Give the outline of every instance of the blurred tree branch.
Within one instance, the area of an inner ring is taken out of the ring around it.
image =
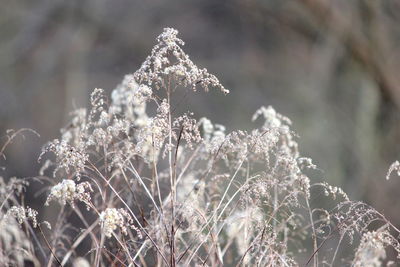
[[[391,64],[389,60],[391,51],[384,49],[385,44],[389,43],[389,37],[385,31],[380,31],[379,34],[372,32],[369,40],[363,33],[362,29],[359,28],[357,24],[353,23],[353,17],[343,15],[342,11],[334,7],[331,1],[319,0],[299,0],[311,13],[315,18],[322,25],[331,33],[335,35],[343,44],[349,53],[374,79],[377,83],[383,98],[393,103],[400,110],[400,84],[396,72],[397,68]],[[364,4],[365,10],[369,15],[368,19],[372,25],[367,29],[370,31],[375,31],[383,28],[383,25],[376,25],[381,23],[382,18],[380,12],[381,4],[377,1],[372,2],[368,0],[360,2]]]
[[[248,1],[240,3],[240,7],[247,11],[247,19],[252,20],[255,27],[267,27],[268,21],[272,21],[285,29],[298,33],[300,37],[312,39],[322,31],[324,35],[335,37],[351,58],[377,83],[382,99],[386,104],[390,103],[400,110],[400,82],[397,71],[399,67],[394,62],[395,48],[390,47],[394,42],[392,34],[388,31],[386,23],[390,16],[379,1],[364,0],[348,1],[304,0],[276,2]],[[390,18],[396,20],[394,24],[398,23],[398,17],[395,15]],[[302,10],[307,12],[305,17]],[[392,8],[398,8],[395,4]]]

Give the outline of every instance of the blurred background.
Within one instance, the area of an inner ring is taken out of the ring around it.
[[[225,124],[229,130],[240,128],[249,130],[253,125],[250,119],[257,107],[272,105],[276,110],[292,119],[303,155],[311,157],[322,171],[317,175],[334,185],[342,186],[353,199],[362,199],[387,215],[396,225],[400,226],[400,177],[385,181],[386,172],[392,162],[400,158],[399,140],[400,136],[400,0],[229,0],[177,1],[87,0],[50,1],[1,0],[0,19],[0,136],[4,137],[7,129],[32,128],[41,134],[40,138],[26,133],[25,140],[18,138],[6,149],[7,161],[0,164],[7,167],[4,176],[36,176],[40,167],[36,160],[44,143],[59,136],[59,131],[69,120],[69,112],[75,107],[87,106],[90,93],[96,87],[104,88],[108,93],[121,81],[124,75],[135,71],[150,52],[157,36],[165,26],[179,29],[180,36],[186,43],[185,49],[193,61],[216,75],[231,92],[227,97],[218,92],[198,93],[186,103],[188,110],[193,110],[198,117],[206,116],[216,123]],[[38,198],[36,206],[42,205],[44,198]]]

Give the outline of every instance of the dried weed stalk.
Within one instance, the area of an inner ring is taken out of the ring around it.
[[[262,127],[248,131],[239,130],[227,132],[224,126],[212,123],[208,118],[196,119],[191,112],[178,114],[175,100],[186,91],[217,89],[224,94],[229,93],[214,75],[194,64],[182,49],[183,43],[175,29],[167,28],[157,39],[157,43],[138,71],[125,77],[108,98],[101,89],[95,89],[91,95],[91,108],[74,110],[70,124],[61,131],[61,137],[47,144],[40,158],[46,157],[39,179],[49,186],[46,204],[59,211],[52,230],[43,231],[36,218],[38,213],[21,202],[25,180],[12,179],[8,184],[0,179],[0,217],[2,228],[0,232],[0,261],[3,266],[23,266],[29,261],[42,266],[79,264],[85,266],[295,266],[303,265],[326,266],[381,266],[389,246],[399,253],[398,230],[380,213],[363,203],[350,201],[343,191],[326,183],[311,182],[306,170],[316,168],[311,159],[301,156],[289,119],[270,107],[258,109],[252,119],[262,121]],[[341,249],[344,243],[352,243],[353,253],[343,256]],[[319,205],[322,192],[329,208]],[[16,136],[10,131],[6,145]],[[397,162],[390,171],[399,170]],[[380,226],[372,231],[370,226]]]

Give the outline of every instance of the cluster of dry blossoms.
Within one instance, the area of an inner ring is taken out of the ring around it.
[[[206,118],[196,119],[193,113],[185,111],[178,99],[187,91],[215,88],[225,94],[229,92],[213,74],[196,66],[182,49],[183,43],[175,29],[167,28],[157,39],[157,43],[138,71],[131,75],[126,75],[121,84],[113,90],[110,98],[100,89],[95,89],[91,95],[91,108],[74,110],[71,121],[61,132],[61,137],[46,145],[39,159],[45,159],[39,179],[51,184],[45,205],[58,201],[60,206],[52,204],[49,208],[59,211],[51,232],[37,234],[26,221],[31,220],[33,227],[40,226],[36,219],[37,211],[18,205],[17,196],[21,193],[9,195],[6,190],[0,194],[2,198],[1,220],[17,218],[15,222],[24,225],[26,233],[34,238],[34,246],[24,248],[31,255],[36,255],[37,262],[64,265],[85,261],[92,266],[294,266],[302,265],[327,266],[347,265],[360,266],[381,266],[386,257],[386,248],[400,252],[397,236],[400,232],[380,213],[363,203],[350,201],[342,189],[323,182],[312,182],[308,176],[316,167],[311,160],[300,154],[290,120],[270,107],[262,107],[254,113],[252,120],[262,125],[252,130],[227,131],[225,127]],[[353,248],[352,256],[346,255],[340,248],[350,243]],[[8,261],[20,266],[20,261],[8,255]],[[382,227],[375,231],[368,231],[373,223]],[[320,202],[325,196],[329,205],[325,208]],[[390,171],[400,171],[399,164],[394,164]]]

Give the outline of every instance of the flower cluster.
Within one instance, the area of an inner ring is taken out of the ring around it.
[[[386,248],[389,246],[393,247],[398,253],[400,248],[398,240],[395,239],[386,228],[388,228],[385,225],[384,227],[375,231],[367,232],[363,234],[360,244],[356,252],[355,257],[353,261],[352,266],[357,267],[377,267],[382,266],[383,262],[386,257]],[[387,266],[394,266],[394,263],[392,262],[393,265],[388,264]]]
[[[89,155],[85,151],[85,147],[81,146],[82,147],[75,147],[67,143],[66,141],[55,140],[47,145],[42,152],[40,158],[45,153],[51,151],[56,155],[57,161],[57,167],[54,172],[54,176],[58,170],[64,169],[68,173],[73,169],[76,173],[77,177],[79,178],[82,171],[84,170],[85,164],[88,159]]]
[[[137,127],[146,124],[148,117],[146,113],[146,103],[151,97],[153,93],[150,87],[143,85],[139,86],[132,75],[126,75],[123,80],[121,84],[116,87],[113,91],[111,95],[111,99],[112,101],[109,110],[110,114],[122,116],[126,119],[130,121]]]
[[[182,109],[184,98],[175,99],[182,87],[192,91],[198,86],[207,91],[209,87],[216,87],[224,93],[228,93],[215,76],[196,66],[182,50],[183,43],[174,29],[166,28],[157,39],[158,43],[137,72],[126,77],[113,91],[109,100],[102,89],[96,88],[91,95],[89,108],[76,110],[71,121],[61,132],[61,138],[50,143],[43,151],[55,153],[56,162],[46,161],[40,173],[44,174],[46,169],[55,166],[53,176],[62,168],[64,180],[51,188],[46,204],[54,200],[63,205],[69,203],[72,207],[78,201],[85,202],[90,212],[80,212],[78,205],[71,209],[63,208],[53,234],[54,258],[65,255],[60,261],[61,265],[73,264],[77,248],[83,240],[91,242],[96,251],[92,265],[103,266],[122,263],[127,265],[232,266],[298,266],[294,259],[308,257],[317,267],[319,263],[334,266],[336,254],[342,253],[340,247],[349,236],[351,243],[362,238],[353,262],[353,266],[378,266],[386,256],[386,248],[391,247],[400,253],[400,247],[393,233],[400,234],[378,211],[361,202],[352,202],[342,189],[323,182],[316,182],[308,177],[316,168],[311,159],[303,156],[298,149],[297,136],[291,128],[291,121],[270,106],[257,109],[251,121],[261,120],[260,126],[252,129],[228,131],[223,125],[214,123],[205,117],[198,120],[194,114]],[[17,199],[9,195],[0,176],[0,199],[5,208],[13,206],[8,212],[21,223],[30,218],[36,226],[36,212],[31,209],[17,206]],[[73,238],[73,244],[64,241],[71,212],[75,212],[86,228]],[[334,235],[340,236],[336,252],[330,262],[332,248],[326,241]],[[387,175],[394,171],[400,172],[400,162],[394,162]],[[368,232],[376,225],[385,225],[386,229]],[[21,194],[24,184],[15,184],[15,191]],[[94,212],[99,216],[95,222],[90,214]],[[64,254],[66,246],[72,248]],[[86,182],[77,182],[84,177]],[[329,201],[319,200],[328,197]],[[47,182],[52,180],[41,177]]]
[[[226,136],[225,129],[226,131],[225,126],[218,124],[214,124],[208,119],[204,117],[198,121],[198,125],[201,126],[204,143],[206,151],[212,154],[214,154],[220,147],[224,142]]]
[[[346,201],[349,201],[349,197],[347,195],[342,189],[342,188],[330,185],[327,183],[323,183],[324,191],[325,196],[329,196],[330,195],[335,199],[339,196]]]
[[[158,108],[156,116],[147,120],[147,124],[140,129],[137,134],[137,142],[135,150],[137,153],[147,161],[157,161],[158,156],[166,138],[167,138],[169,130],[168,117],[169,108],[169,104],[165,101],[163,101]]]
[[[217,77],[211,74],[204,67],[203,69],[199,68],[190,60],[188,55],[181,48],[185,43],[177,37],[178,31],[171,28],[165,28],[162,34],[158,36],[157,40],[158,44],[154,46],[150,56],[146,58],[146,59],[138,71],[133,75],[138,82],[147,84],[150,86],[154,84],[157,88],[163,87],[164,77],[174,77],[177,83],[186,87],[191,87],[194,91],[198,85],[202,87],[207,91],[211,87],[219,88],[224,94],[229,93],[229,91],[222,86]]]
[[[103,232],[107,237],[111,237],[114,232],[119,228],[121,232],[125,235],[127,234],[128,227],[133,228],[141,239],[140,231],[134,226],[133,221],[129,213],[122,209],[111,208],[107,208],[105,211],[101,212],[99,217],[101,225]]]
[[[90,184],[87,182],[82,182],[77,184],[72,180],[63,180],[62,182],[52,187],[51,191],[46,201],[46,205],[53,200],[57,200],[61,205],[65,205],[67,202],[74,206],[74,201],[77,200],[87,203],[89,203],[90,199],[90,192],[93,191]]]
[[[28,220],[32,221],[32,224],[35,229],[38,225],[36,217],[38,214],[39,213],[35,210],[29,207],[16,206],[12,206],[7,212],[6,217],[11,216],[15,218],[18,222],[20,224],[21,224]]]

